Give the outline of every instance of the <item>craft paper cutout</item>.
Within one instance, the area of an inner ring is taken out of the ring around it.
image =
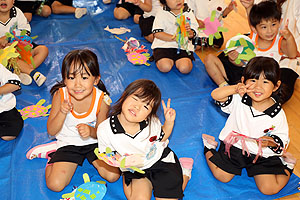
[[[51,107],[51,104],[46,107],[41,105],[44,104],[46,100],[44,99],[42,99],[35,105],[28,106],[18,111],[21,113],[23,120],[27,119],[28,118],[36,118],[42,116],[47,116],[49,115],[48,112]]]
[[[255,46],[252,40],[248,37],[244,35],[238,35],[231,38],[231,39],[227,41],[226,45],[226,49],[224,49],[224,53],[227,55],[230,51],[234,50],[238,51],[239,54],[236,60],[235,61],[236,64],[240,64],[242,61],[243,60],[249,61],[252,58],[256,56],[256,55],[254,52]]]
[[[185,17],[183,14],[183,9],[181,9],[180,13],[181,14],[176,17],[176,25],[178,26],[176,32],[176,42],[178,43],[178,47],[177,54],[181,53],[180,52],[181,47],[182,48],[190,55],[190,53],[188,49],[188,41],[189,43],[188,36],[188,32],[186,30],[185,26],[186,22],[190,23],[190,19]]]
[[[131,30],[127,28],[123,27],[118,28],[114,28],[110,29],[108,25],[103,29],[113,34],[117,34],[118,35],[123,34],[127,32],[131,32]]]
[[[216,12],[214,9],[211,14],[211,17],[208,17],[204,19],[205,28],[198,30],[203,30],[203,31],[208,37],[208,43],[211,47],[213,44],[213,40],[214,38],[219,39],[221,38],[220,32],[226,32],[229,30],[226,28],[222,27],[222,26],[219,20],[216,16]]]
[[[16,49],[15,48],[18,42],[16,40],[15,42],[11,44],[11,45],[4,48],[5,49],[0,49],[0,63],[5,67],[10,68],[9,61],[11,58],[15,58],[19,57],[20,54],[16,52]]]
[[[102,160],[109,165],[115,167],[123,168],[128,170],[132,172],[136,171],[143,174],[145,173],[144,171],[134,166],[143,166],[144,155],[128,155],[120,156],[120,155],[113,152],[111,150],[108,146],[106,149],[106,153],[99,153],[99,151],[97,147],[94,151],[94,152],[98,158],[98,159]]]
[[[145,64],[146,66],[150,66],[150,63],[146,62],[149,60],[150,56],[150,54],[149,53],[145,53],[141,54],[136,52],[134,52],[126,54],[128,59],[132,64],[137,65],[141,65]]]
[[[84,173],[83,175],[84,183],[77,188],[71,193],[69,193],[62,195],[62,198],[65,200],[102,200],[106,193],[107,189],[105,185],[106,183],[105,181],[101,181],[91,182],[89,177],[87,173]]]

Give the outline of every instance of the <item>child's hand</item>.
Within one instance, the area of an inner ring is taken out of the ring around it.
[[[244,9],[247,9],[253,6],[254,4],[254,0],[240,0],[241,4],[246,8]]]
[[[86,124],[78,124],[76,127],[80,136],[84,138],[86,138],[90,136],[91,134],[90,126]]]
[[[245,93],[252,92],[254,88],[255,83],[253,81],[252,83],[248,83],[246,86],[244,83],[238,83],[236,86],[236,93],[237,93],[241,96],[243,96]]]
[[[260,138],[262,143],[260,144],[262,144],[262,148],[269,147],[267,146],[275,147],[277,146],[275,142],[273,138],[269,136],[263,136],[261,137]],[[272,142],[273,140],[274,142]]]
[[[235,61],[238,57],[239,53],[237,51],[233,50],[228,53],[228,57],[230,62],[234,63]]]
[[[289,21],[287,18],[287,21],[283,29],[281,31],[280,29],[280,34],[287,40],[291,38],[292,37],[293,37],[291,32],[289,31],[288,26]]]
[[[70,102],[66,100],[64,100],[61,105],[60,110],[63,114],[68,114],[72,109],[73,108],[73,104]]]
[[[205,28],[205,24],[204,21],[203,21],[199,19],[197,19],[198,24],[200,29],[201,29]]]
[[[172,122],[175,120],[176,115],[176,111],[172,108],[170,106],[171,99],[169,97],[167,104],[167,106],[166,106],[164,101],[162,99],[162,104],[164,112],[165,120],[165,121]]]
[[[0,37],[0,49],[1,49],[5,48],[8,44],[8,39],[7,41],[6,36],[2,36],[4,37]]]

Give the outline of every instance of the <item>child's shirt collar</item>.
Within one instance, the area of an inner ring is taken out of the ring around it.
[[[186,12],[190,10],[190,9],[186,3],[184,3],[183,12]],[[171,12],[171,10],[166,4],[163,8],[163,10]]]

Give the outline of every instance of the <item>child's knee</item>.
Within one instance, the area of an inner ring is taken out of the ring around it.
[[[59,180],[61,179],[53,178],[46,178],[46,184],[49,189],[53,191],[58,192],[62,191],[65,187],[66,185],[65,181]]]
[[[187,74],[191,72],[189,71],[191,71],[193,66],[187,63],[186,65],[180,66],[177,67],[179,71],[183,74]]]
[[[211,63],[215,61],[216,57],[215,55],[211,54],[210,54],[205,57],[203,62],[204,62],[205,67],[206,67]]]
[[[276,194],[281,190],[276,187],[273,186],[275,185],[269,184],[262,184],[258,186],[258,188],[260,191],[262,193],[266,195],[272,195]]]
[[[45,5],[42,10],[41,16],[42,15],[43,17],[47,17],[51,15],[51,8],[49,6]]]
[[[3,136],[0,138],[6,141],[10,141],[15,139],[17,137],[13,136]]]
[[[115,8],[114,11],[114,17],[119,20],[123,20],[126,19],[131,15],[125,12],[120,8]]]
[[[173,66],[169,64],[165,64],[167,63],[163,64],[156,64],[158,69],[159,69],[159,71],[166,73],[170,71],[171,70]]]

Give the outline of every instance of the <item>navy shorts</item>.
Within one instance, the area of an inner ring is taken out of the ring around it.
[[[23,128],[24,122],[21,116],[21,115],[16,108],[12,108],[14,109],[0,113],[0,137],[7,136],[12,136],[16,137],[19,135]]]
[[[131,16],[138,15],[142,15],[144,13],[142,9],[138,6],[135,5],[131,3],[125,2],[125,0],[120,0],[116,5],[117,8],[121,7],[125,9],[129,12]]]
[[[155,62],[163,58],[168,58],[174,61],[175,62],[180,59],[183,58],[190,58],[192,61],[195,60],[194,55],[193,57],[193,52],[190,52],[190,56],[185,50],[180,50],[180,52],[178,55],[177,52],[178,49],[174,48],[157,48],[153,50],[153,55]]]
[[[131,183],[132,179],[136,179],[145,178],[149,179],[152,184],[153,188],[153,193],[155,197],[162,198],[182,198],[183,196],[182,183],[183,185],[183,178],[182,169],[178,159],[174,152],[168,147],[164,151],[162,156],[159,161],[156,162],[153,166],[148,169],[145,169],[145,175],[137,172],[131,173],[133,172],[124,172],[123,175],[125,180],[125,184],[128,185]],[[175,163],[171,163],[163,162],[162,159],[168,156],[170,153],[174,153]]]
[[[242,150],[236,147],[232,146],[230,148],[230,159],[225,152],[225,145],[222,140],[218,151],[212,149],[213,156],[209,160],[215,164],[216,166],[229,173],[237,175],[241,175],[242,169],[246,168],[249,178],[257,175],[266,174],[283,174],[287,175],[284,170],[286,169],[278,156],[273,156],[266,158],[260,156],[254,164],[252,163],[256,156],[256,155],[252,154],[248,157],[247,152],[243,156]]]
[[[16,1],[14,5],[18,8],[24,13],[30,13],[34,14],[38,11],[37,10],[40,6],[42,2],[43,1]],[[47,1],[43,4],[46,5],[50,6],[53,0],[52,1],[51,3],[51,1]]]
[[[94,152],[94,149],[98,147],[98,144],[96,143],[94,144],[93,144],[82,146],[76,146],[72,145],[64,146],[58,149],[57,150],[56,152],[49,154],[49,157],[51,157],[50,161],[48,162],[49,164],[57,162],[68,162],[75,163],[81,166],[82,166],[83,162],[86,157],[90,164],[92,164],[92,162],[98,159]]]

